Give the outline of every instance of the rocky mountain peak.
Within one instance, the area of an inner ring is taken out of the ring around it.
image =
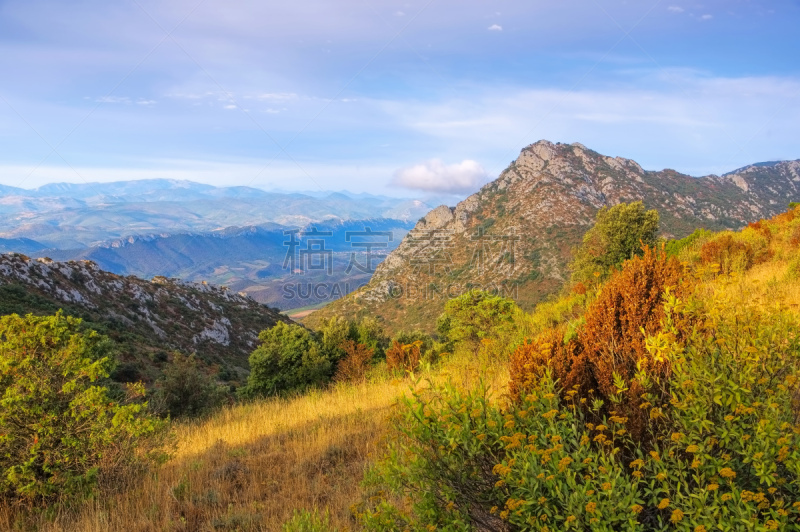
[[[643,201],[648,208],[657,208],[661,216],[661,231],[664,236],[682,237],[699,227],[714,229],[737,229],[749,222],[782,212],[790,201],[800,199],[800,180],[797,161],[749,167],[729,176],[695,178],[672,170],[646,171],[633,160],[602,155],[579,143],[565,144],[541,140],[522,149],[518,157],[498,178],[452,208],[442,205],[429,212],[377,269],[369,285],[307,318],[311,325],[332,314],[366,314],[382,317],[390,328],[430,329],[446,300],[469,288],[483,288],[514,297],[523,307],[529,307],[560,288],[569,275],[567,267],[572,251],[594,220],[598,209],[624,202]]]

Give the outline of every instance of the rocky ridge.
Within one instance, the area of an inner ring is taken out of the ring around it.
[[[715,230],[740,228],[747,223],[785,211],[788,202],[800,200],[800,161],[755,164],[721,176],[692,177],[672,170],[646,171],[635,160],[604,156],[579,144],[556,144],[543,140],[524,148],[517,159],[495,180],[453,208],[442,205],[429,212],[377,269],[369,285],[309,316],[305,321],[313,327],[329,316],[370,314],[383,319],[390,330],[417,328],[430,331],[446,300],[470,288],[489,289],[513,297],[527,309],[559,289],[568,276],[567,266],[572,248],[578,244],[601,207],[640,200],[649,208],[656,208],[661,216],[661,236],[682,237],[699,227]]]
[[[119,344],[120,380],[129,381],[142,379],[148,383],[158,377],[160,368],[168,359],[171,352],[196,353],[206,364],[220,366],[228,380],[239,380],[246,374],[248,357],[257,344],[258,333],[280,321],[291,321],[283,315],[248,298],[224,288],[202,283],[189,283],[157,276],[151,282],[132,276],[125,277],[103,271],[92,261],[56,262],[45,258],[33,259],[21,254],[0,254],[0,314],[18,313],[51,314],[61,309],[67,314],[83,318],[89,326],[109,336]]]

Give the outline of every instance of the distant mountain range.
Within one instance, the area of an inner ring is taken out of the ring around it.
[[[226,285],[238,292],[245,292],[258,301],[284,310],[323,303],[333,294],[347,293],[368,280],[371,274],[357,269],[346,272],[353,252],[360,257],[365,248],[345,241],[348,233],[369,228],[375,231],[392,232],[393,237],[383,248],[371,247],[374,268],[390,249],[394,249],[416,220],[431,209],[425,200],[327,191],[303,193],[269,192],[251,187],[218,187],[186,181],[145,180],[107,183],[76,184],[59,183],[28,190],[0,185],[0,253],[15,252],[58,260],[94,260],[102,269],[121,275],[136,275],[145,279],[161,276]],[[300,230],[300,247],[309,245],[301,236],[313,230],[332,232],[325,244],[334,251],[332,273],[307,270],[302,276],[283,268],[287,248],[285,231]],[[300,297],[296,286],[300,282],[330,285]]]
[[[671,170],[647,171],[630,159],[604,156],[580,144],[564,144],[541,141],[524,148],[519,156],[497,179],[453,208],[442,205],[428,213],[379,267],[367,286],[308,316],[305,322],[312,326],[333,315],[379,317],[390,330],[417,329],[431,331],[447,299],[471,288],[487,289],[513,297],[527,310],[559,290],[569,275],[567,268],[573,247],[578,245],[601,207],[640,200],[648,207],[660,211],[662,236],[683,237],[697,228],[735,229],[786,210],[790,201],[800,201],[800,161],[767,162],[748,166],[722,176],[693,177]]]
[[[29,238],[49,248],[74,249],[99,245],[110,240],[140,235],[207,232],[230,227],[258,226],[271,223],[302,228],[312,222],[357,220],[380,218],[414,221],[428,212],[437,199],[414,199],[339,192],[321,192],[315,195],[271,192],[249,187],[218,187],[186,181],[166,180],[143,180],[108,183],[74,184],[65,183],[49,184],[32,191],[0,185],[0,239]]]
[[[272,224],[199,233],[182,233],[138,236],[115,240],[91,247],[70,250],[36,249],[25,253],[38,257],[44,256],[58,261],[91,260],[104,270],[121,275],[134,275],[146,279],[162,276],[197,282],[205,281],[244,293],[259,302],[285,310],[315,305],[352,291],[369,281],[373,270],[398,244],[415,223],[389,219],[334,221],[314,223],[300,229]],[[377,234],[373,236],[362,236],[368,230]]]

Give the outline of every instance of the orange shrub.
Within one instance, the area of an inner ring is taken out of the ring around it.
[[[582,282],[577,282],[576,284],[572,286],[571,291],[571,292],[576,294],[581,295],[585,294],[587,291],[586,285]]]
[[[703,244],[700,253],[700,257],[703,264],[710,264],[714,263],[719,264],[720,270],[724,273],[730,273],[734,266],[738,261],[746,269],[753,265],[755,252],[749,243],[737,241],[731,234],[723,234],[716,238]]]
[[[354,342],[353,340],[346,340],[340,345],[346,354],[338,363],[336,372],[333,379],[338,382],[350,382],[363,380],[374,355],[374,350],[363,344]]]
[[[748,224],[748,228],[752,229],[760,234],[767,239],[768,242],[771,242],[772,238],[772,232],[770,228],[764,220],[760,220]]]
[[[564,394],[577,390],[579,397],[604,399],[608,411],[614,409],[609,398],[618,396],[623,401],[616,407],[617,415],[628,418],[628,430],[634,438],[642,438],[648,425],[649,409],[640,408],[640,396],[645,390],[636,380],[637,364],[641,363],[651,376],[665,377],[670,372],[666,363],[653,361],[645,346],[645,336],[659,332],[664,315],[664,293],[668,287],[680,297],[688,292],[690,287],[683,279],[682,267],[677,260],[648,248],[643,256],[630,259],[603,287],[599,296],[589,307],[584,316],[585,321],[576,336],[565,341],[563,327],[546,330],[534,341],[519,346],[512,357],[510,391],[516,400],[542,376],[545,367],[550,367]],[[619,396],[613,379],[616,372],[628,389]],[[689,330],[679,326],[678,330]]]
[[[792,247],[800,247],[800,226],[796,226],[798,227],[795,227],[791,234],[790,239],[790,243]]]
[[[390,370],[402,370],[406,372],[414,372],[419,366],[421,355],[421,351],[422,341],[416,341],[409,344],[403,344],[399,341],[395,340],[390,348],[386,352],[386,356],[387,364]]]

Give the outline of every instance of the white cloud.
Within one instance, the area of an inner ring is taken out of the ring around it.
[[[95,99],[96,102],[101,103],[130,103],[130,98],[126,97],[109,96],[106,96]]]
[[[713,17],[713,15],[709,14],[705,14],[700,17],[701,20],[711,20]]]
[[[139,99],[136,103],[139,105],[145,106],[149,106],[153,105],[158,102],[154,100]]]
[[[298,95],[294,93],[263,93],[256,96],[256,98],[263,100],[293,100],[298,98]],[[247,98],[248,96],[244,96]]]
[[[667,8],[668,10],[669,11],[675,13],[680,13],[684,12],[684,8],[674,5],[672,5]]]
[[[490,31],[503,31],[503,27],[497,24],[493,24],[487,29]]]
[[[445,165],[440,159],[434,159],[424,163],[398,170],[395,174],[391,184],[395,186],[432,192],[461,193],[474,191],[487,181],[487,172],[478,162],[471,160],[465,160],[458,164]]]

